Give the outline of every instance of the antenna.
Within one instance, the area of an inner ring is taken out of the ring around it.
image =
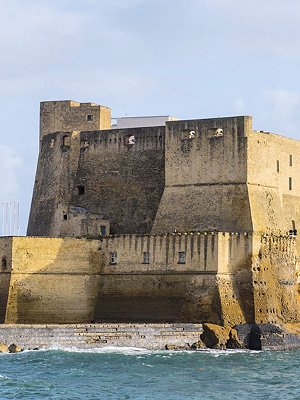
[[[18,237],[20,234],[20,204],[15,202],[8,202],[6,203],[2,202],[2,212],[0,215],[0,219],[2,219],[2,232],[1,236],[15,236],[16,234],[16,229]]]

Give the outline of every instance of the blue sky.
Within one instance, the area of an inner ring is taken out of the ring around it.
[[[71,99],[82,102],[93,102],[111,107],[113,117],[148,115],[170,115],[185,119],[238,115],[253,115],[253,129],[269,131],[300,139],[300,82],[299,78],[300,40],[300,0],[191,0],[109,0],[0,0],[0,47],[1,51],[0,76],[1,133],[0,148],[0,203],[14,201],[21,203],[21,233],[25,235],[37,160],[38,145],[39,101]]]

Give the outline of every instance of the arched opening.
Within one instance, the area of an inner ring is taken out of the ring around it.
[[[7,266],[7,261],[5,256],[2,257],[1,266],[3,270],[6,270]]]

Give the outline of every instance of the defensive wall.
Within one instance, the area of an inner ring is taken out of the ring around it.
[[[79,229],[81,235],[73,227],[68,218],[70,208],[81,207],[106,224],[112,234],[162,234],[167,232],[199,230],[215,231],[252,232],[284,234],[290,230],[296,230],[300,222],[299,202],[300,188],[297,178],[299,174],[300,146],[298,141],[266,132],[252,131],[252,118],[246,116],[183,121],[169,121],[162,127],[135,128],[108,130],[65,131],[48,133],[44,127],[27,235],[31,236],[81,236],[87,232],[100,233],[100,228]],[[82,120],[89,115],[86,111],[80,115]],[[134,137],[134,142],[129,144],[129,137]],[[41,114],[45,112],[42,103]],[[85,109],[81,106],[73,109]]]
[[[1,321],[7,323],[44,323],[144,322],[211,322],[233,326],[238,323],[255,322],[289,323],[299,321],[296,277],[298,273],[294,253],[294,237],[277,237],[235,233],[198,232],[191,234],[155,235],[122,235],[102,238],[98,240],[83,239],[15,237],[0,238],[1,264]]]
[[[3,321],[16,323],[33,322],[63,323],[114,322],[210,322],[228,325],[249,322],[281,324],[299,322],[298,263],[300,248],[296,233],[300,223],[300,188],[297,177],[300,173],[300,142],[267,132],[252,131],[252,117],[247,116],[175,121],[167,121],[165,126],[121,129],[110,129],[110,110],[94,103],[59,102],[45,102],[41,104],[41,145],[27,234],[27,238],[1,238],[7,266],[11,262],[11,270],[2,270],[0,308]]]
[[[76,132],[56,132],[43,137],[38,164],[32,203],[27,233],[30,236],[48,236],[52,237],[67,236],[75,236],[72,227],[68,230],[69,220],[68,215],[70,207],[79,206],[109,222],[111,233],[150,233],[165,184],[164,173],[164,135],[165,127],[154,127],[107,131]],[[135,146],[128,145],[128,139],[133,133],[135,138]],[[66,214],[68,220],[63,219]]]

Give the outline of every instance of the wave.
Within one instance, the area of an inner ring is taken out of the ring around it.
[[[29,349],[24,350],[23,353],[34,352],[62,351],[72,353],[85,353],[106,354],[113,353],[117,354],[130,355],[146,355],[155,354],[170,355],[183,353],[186,354],[196,354],[194,353],[210,354],[216,357],[223,356],[227,356],[235,354],[247,353],[247,354],[251,353],[256,354],[263,351],[250,350],[246,349],[229,349],[223,350],[211,349],[189,350],[151,350],[146,348],[132,347],[110,346],[98,347],[92,348],[86,349],[88,348],[69,347],[60,345],[56,345],[46,348],[42,348],[33,350]]]

